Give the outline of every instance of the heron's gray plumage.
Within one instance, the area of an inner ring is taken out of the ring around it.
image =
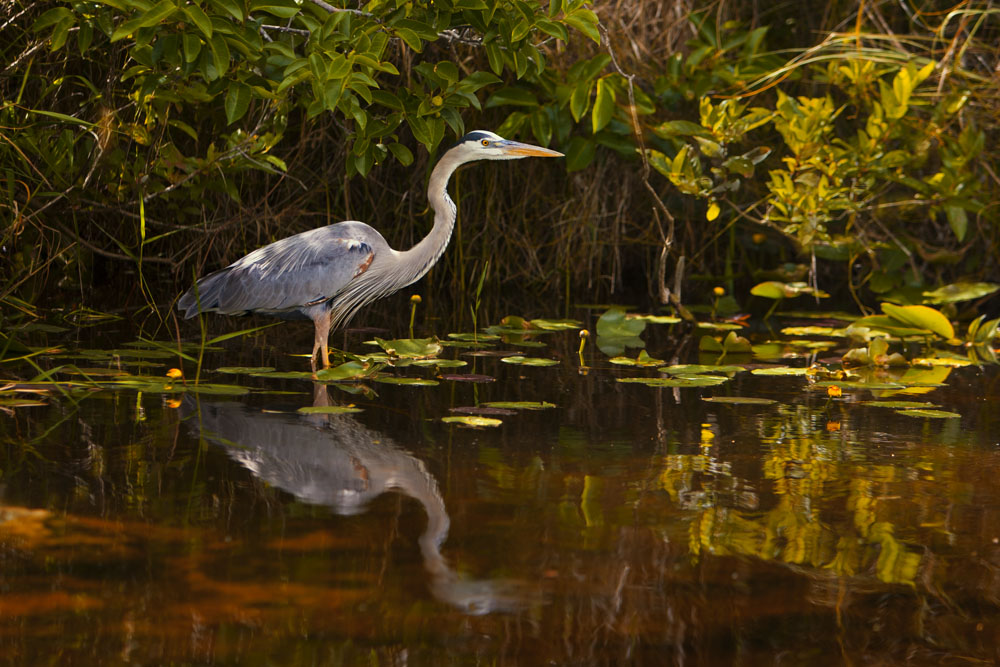
[[[457,217],[457,207],[447,194],[447,184],[454,171],[463,164],[478,160],[507,160],[532,156],[557,157],[563,154],[548,149],[506,140],[490,132],[475,131],[469,133],[443,155],[431,173],[428,185],[428,200],[435,215],[433,228],[427,236],[408,251],[394,251],[376,230],[364,223],[353,221],[339,223],[291,236],[254,251],[227,267],[202,278],[179,299],[178,307],[189,318],[201,312],[215,312],[231,315],[258,313],[292,319],[305,317],[313,320],[316,328],[312,364],[315,371],[317,353],[322,352],[323,367],[328,367],[326,343],[330,330],[344,325],[364,305],[399,290],[423,277],[438,260],[448,245]]]

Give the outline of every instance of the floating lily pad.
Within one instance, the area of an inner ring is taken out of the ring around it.
[[[127,376],[132,375],[127,371],[110,368],[98,368],[78,367],[76,368],[65,368],[58,371],[62,374],[73,375],[82,375],[90,377],[104,377]]]
[[[895,409],[930,409],[940,407],[936,404],[927,402],[911,401],[864,401],[859,404],[875,407],[879,407]]]
[[[465,426],[476,427],[495,427],[502,424],[502,420],[494,418],[471,415],[464,415],[462,416],[450,416],[441,418],[441,421],[447,423],[453,423]]]
[[[656,369],[660,372],[675,375],[723,374],[730,375],[746,370],[743,366],[735,365],[716,365],[694,364],[683,364],[681,365],[666,366]]]
[[[558,365],[560,362],[555,359],[532,357],[528,357],[517,355],[513,356],[506,356],[501,358],[502,362],[510,364],[541,367]]]
[[[703,397],[702,400],[708,402],[728,404],[751,405],[770,405],[778,402],[774,400],[765,398],[738,396],[714,396],[712,397]]]
[[[846,329],[822,326],[801,326],[797,327],[786,327],[781,329],[780,333],[791,336],[825,336],[841,338],[846,336]]]
[[[350,361],[339,365],[318,371],[315,374],[316,379],[324,381],[339,381],[364,377],[371,374],[373,370],[369,364],[357,361]]]
[[[495,341],[499,340],[501,336],[484,333],[449,333],[447,338],[461,342],[472,342]]]
[[[912,417],[937,418],[959,418],[962,416],[957,413],[947,411],[930,409],[903,409],[895,411],[899,414]]]
[[[717,331],[736,331],[746,328],[738,324],[722,322],[699,322],[696,328],[701,329]]]
[[[974,283],[968,282],[960,282],[941,287],[935,290],[923,292],[923,303],[928,304],[950,303],[981,298],[995,292],[1000,288],[998,284],[983,282]]]
[[[683,321],[679,317],[664,315],[648,315],[628,314],[625,318],[635,320],[642,320],[651,324],[675,324]]]
[[[437,356],[442,350],[442,346],[435,338],[415,339],[403,339],[385,340],[377,337],[372,341],[366,341],[366,344],[376,344],[392,357],[420,359]]]
[[[311,380],[315,379],[313,373],[305,371],[284,371],[282,372],[252,372],[247,374],[253,377],[265,377],[269,379],[294,379]]]
[[[530,324],[540,329],[557,331],[562,330],[576,330],[582,328],[582,322],[571,319],[561,319],[557,320],[549,319],[531,319]]]
[[[780,366],[782,367],[762,368],[757,368],[752,370],[751,373],[755,375],[770,376],[806,376],[808,369],[804,367],[794,367]]]
[[[539,410],[548,409],[557,407],[555,404],[547,402],[521,401],[495,401],[481,404],[484,406],[493,408],[512,409]]]
[[[467,361],[451,359],[420,359],[412,361],[411,366],[424,367],[453,368],[462,367],[468,365]]]
[[[344,414],[361,412],[363,409],[352,406],[305,406],[300,408],[296,411],[303,414]]]
[[[778,300],[786,298],[792,298],[807,294],[811,294],[823,299],[830,295],[820,290],[816,289],[803,282],[791,282],[787,283],[776,281],[767,281],[754,286],[751,290],[751,294],[766,298]]]
[[[636,318],[628,318],[623,310],[619,308],[612,308],[598,318],[595,328],[597,336],[596,344],[601,351],[610,356],[622,355],[626,347],[641,348],[646,345],[638,335],[646,328],[647,320]]]
[[[618,378],[617,381],[621,383],[628,383],[641,384],[656,387],[701,387],[716,386],[727,382],[728,378],[722,376],[708,375],[693,375],[691,376],[678,376],[666,378]]]
[[[614,357],[609,360],[611,364],[640,367],[646,367],[657,366],[663,363],[663,360],[652,358],[643,349],[635,359],[627,357]]]
[[[973,363],[970,359],[961,357],[935,357],[931,358],[915,358],[910,362],[915,366],[940,367],[958,368],[973,365]]]
[[[699,341],[699,350],[710,352],[718,352],[726,354],[737,354],[750,353],[753,349],[748,339],[737,335],[734,331],[730,331],[725,337],[720,339],[707,335],[701,337]]]
[[[423,378],[382,375],[372,378],[379,383],[413,386],[437,386],[439,383],[435,380]]]
[[[510,350],[478,350],[478,351],[462,353],[462,356],[483,357],[493,357],[500,358],[514,356],[519,356],[519,352]]]
[[[253,374],[257,375],[270,373],[275,371],[275,368],[271,367],[220,367],[215,370],[215,372],[227,374]]]
[[[442,379],[452,381],[478,383],[488,383],[493,382],[497,379],[493,376],[478,374],[444,374],[440,376]]]

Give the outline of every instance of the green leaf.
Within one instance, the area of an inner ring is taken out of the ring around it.
[[[158,24],[175,12],[177,8],[172,0],[160,0],[162,1],[155,5],[147,11],[139,13],[132,18],[120,25],[113,33],[110,42],[118,41],[144,27],[150,27]]]
[[[494,418],[483,417],[479,416],[470,415],[468,416],[454,416],[442,417],[441,421],[445,423],[452,423],[472,427],[495,427],[502,424],[502,420]]]
[[[388,145],[388,149],[403,166],[408,166],[414,162],[414,156],[410,149],[402,144],[394,142]]]
[[[227,13],[238,22],[241,22],[245,19],[241,5],[235,0],[208,0],[210,5]]]
[[[923,303],[928,304],[950,303],[981,298],[1000,290],[1000,285],[994,283],[982,282],[975,283],[965,282],[960,282],[940,287],[936,290],[923,292]]]
[[[340,381],[364,377],[370,374],[372,368],[367,364],[356,361],[350,361],[343,364],[325,369],[316,372],[316,379],[324,381]]]
[[[758,296],[771,299],[778,300],[785,298],[784,283],[776,281],[768,281],[754,286],[750,291],[752,295]]]
[[[610,122],[615,110],[615,93],[609,82],[609,78],[605,77],[597,81],[595,102],[592,114],[592,132],[596,134]]]
[[[42,14],[34,23],[32,29],[34,32],[38,32],[50,26],[55,25],[62,21],[69,19],[70,20],[74,19],[74,14],[68,7],[55,7]]]
[[[955,336],[953,327],[949,320],[941,312],[927,306],[920,305],[900,306],[884,302],[881,306],[883,311],[891,318],[906,325],[931,331],[946,339],[951,339]]]
[[[583,33],[599,45],[601,40],[600,34],[597,26],[599,22],[597,15],[591,10],[584,8],[578,8],[566,14],[563,20],[572,27]]]
[[[249,86],[239,81],[230,81],[224,103],[227,119],[227,123],[230,125],[244,116],[248,110],[251,97],[251,91]]]
[[[182,9],[187,18],[194,24],[206,39],[210,39],[213,34],[213,28],[210,20],[203,10],[197,4],[186,4]]]
[[[539,103],[535,95],[526,89],[512,86],[509,86],[498,90],[490,96],[485,105],[486,109],[504,105],[513,106],[539,107]]]
[[[955,204],[946,204],[944,208],[949,225],[959,242],[963,241],[966,235],[968,224],[967,213],[963,207]]]
[[[593,86],[593,82],[589,81],[580,81],[574,89],[570,99],[570,111],[575,121],[579,122],[589,107]]]
[[[227,42],[221,34],[214,34],[209,43],[213,56],[213,60],[217,73],[217,77],[222,77],[229,68],[231,57]]]

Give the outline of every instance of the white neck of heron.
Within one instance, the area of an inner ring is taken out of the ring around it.
[[[435,214],[433,227],[429,234],[409,250],[400,252],[401,266],[405,267],[402,286],[409,285],[423,277],[439,259],[446,249],[452,235],[457,218],[457,206],[447,193],[447,185],[452,174],[463,162],[455,155],[450,156],[446,153],[437,164],[431,174],[428,186],[428,201]]]

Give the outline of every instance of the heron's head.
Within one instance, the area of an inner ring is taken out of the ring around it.
[[[504,160],[517,159],[534,156],[539,157],[562,157],[564,154],[546,148],[505,139],[494,133],[488,131],[478,130],[469,133],[462,137],[448,152],[456,154],[461,163],[479,160]]]

